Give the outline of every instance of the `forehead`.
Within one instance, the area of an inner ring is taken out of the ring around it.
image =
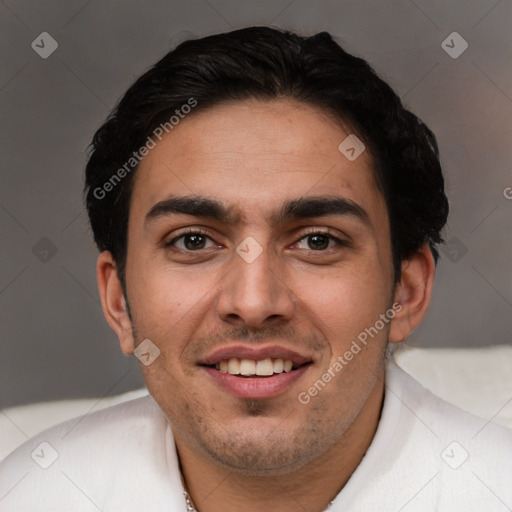
[[[153,206],[171,196],[212,196],[233,210],[238,222],[245,223],[261,213],[269,223],[276,220],[276,206],[294,198],[306,196],[341,196],[368,211],[370,217],[383,214],[384,200],[375,183],[372,159],[366,149],[352,162],[339,149],[339,145],[352,133],[350,128],[317,108],[291,100],[260,101],[247,100],[223,104],[194,113],[183,119],[143,158],[135,175],[131,209],[136,217],[145,216]]]

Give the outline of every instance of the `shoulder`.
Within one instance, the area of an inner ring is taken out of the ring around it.
[[[167,422],[165,416],[151,396],[145,396],[61,423],[42,432],[19,447],[0,463],[0,497],[2,505],[13,511],[37,506],[37,510],[64,509],[70,506],[77,510],[89,510],[81,507],[88,501],[96,504],[106,503],[112,490],[119,486],[126,488],[135,485],[140,474],[145,472],[148,478],[155,474],[158,478],[167,473],[166,440]]]
[[[364,458],[334,503],[333,512],[341,511],[378,510],[388,511],[401,509],[419,512],[450,512],[476,510],[497,511],[504,510],[503,503],[512,503],[512,430],[471,414],[438,397],[389,358],[386,369],[384,402],[380,422],[373,440]]]
[[[512,429],[492,422],[492,418],[482,418],[464,410],[433,393],[407,372],[398,366],[392,358],[387,364],[386,387],[387,392],[394,395],[402,404],[402,408],[406,408],[418,423],[424,422],[441,436],[456,432],[461,435],[465,433],[475,439],[486,430],[492,431],[492,436],[482,436],[482,441],[491,444],[496,444],[498,439],[506,443],[512,443]]]
[[[492,418],[481,418],[463,410],[432,393],[410,375],[392,362],[388,366],[388,375],[387,382],[388,392],[396,394],[401,403],[401,416],[409,419],[403,423],[410,426],[403,431],[404,450],[409,456],[408,462],[414,464],[415,459],[429,468],[432,480],[430,487],[440,510],[473,510],[476,504],[489,510],[499,510],[503,502],[512,503],[512,429],[493,423]]]
[[[58,447],[65,448],[66,452],[73,449],[82,450],[86,440],[91,448],[107,443],[121,444],[136,425],[141,428],[141,434],[153,429],[164,426],[165,420],[163,414],[151,396],[147,395],[136,399],[131,400],[68,420],[53,426],[36,435],[15,450],[1,463],[0,468],[6,463],[18,459],[41,442],[52,440]]]

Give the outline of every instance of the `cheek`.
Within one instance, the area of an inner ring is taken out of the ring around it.
[[[344,269],[340,268],[338,272],[332,272],[328,275],[312,274],[303,274],[293,287],[295,294],[309,307],[311,314],[325,324],[330,330],[327,334],[330,339],[333,335],[340,336],[342,340],[347,336],[356,334],[360,330],[374,324],[381,314],[389,308],[388,298],[390,294],[390,283],[386,280],[377,265],[370,262],[357,268]]]
[[[132,274],[131,288],[134,308],[138,315],[139,322],[145,322],[156,327],[160,325],[169,329],[186,318],[186,324],[190,321],[189,316],[197,307],[201,308],[201,302],[208,299],[208,293],[215,285],[215,279],[206,272],[192,271],[188,269],[177,270],[154,264],[147,264],[139,267],[138,271]],[[180,329],[183,327],[180,322]]]
[[[182,268],[180,270],[165,268],[158,265],[148,266],[144,269],[140,268],[138,274],[133,276],[131,289],[134,300],[132,304],[132,311],[139,341],[147,337],[154,342],[160,350],[161,372],[172,373],[171,377],[183,378],[191,372],[188,349],[191,342],[198,339],[198,332],[205,329],[205,323],[213,317],[212,298],[222,284],[222,274],[214,271],[209,272]],[[156,371],[145,373],[149,379],[153,379],[158,386],[158,378],[167,379],[165,375],[158,376]]]

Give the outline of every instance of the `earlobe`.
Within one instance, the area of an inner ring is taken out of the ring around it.
[[[99,256],[97,262],[97,274],[98,284],[102,307],[106,320],[110,326],[118,336],[121,348],[124,353],[129,355],[133,353],[135,347],[134,344],[132,326],[127,307],[120,280],[117,273],[117,266],[109,251],[104,251]]]
[[[430,303],[435,273],[435,264],[432,253],[428,244],[424,244],[421,249],[408,260],[402,263],[402,273],[400,281],[396,288],[394,301],[401,304],[402,308],[395,316],[391,322],[391,326],[389,334],[389,342],[396,343],[405,340],[410,333],[421,323],[427,312]]]

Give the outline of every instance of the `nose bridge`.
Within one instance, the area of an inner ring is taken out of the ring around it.
[[[268,243],[261,244],[252,237],[247,237],[237,248],[232,260],[230,270],[225,278],[218,305],[219,315],[225,320],[240,317],[246,324],[255,326],[265,321],[268,317],[275,316],[289,317],[293,310],[293,303],[290,291],[284,282],[284,276],[281,276],[279,271],[280,265],[276,257],[268,247]]]
[[[270,284],[270,275],[275,276],[275,271],[273,271],[271,257],[269,253],[268,245],[264,247],[259,244],[254,238],[249,237],[237,247],[237,255],[234,266],[238,275],[238,281],[240,285],[240,289],[245,293],[253,291],[270,295],[272,291]]]

